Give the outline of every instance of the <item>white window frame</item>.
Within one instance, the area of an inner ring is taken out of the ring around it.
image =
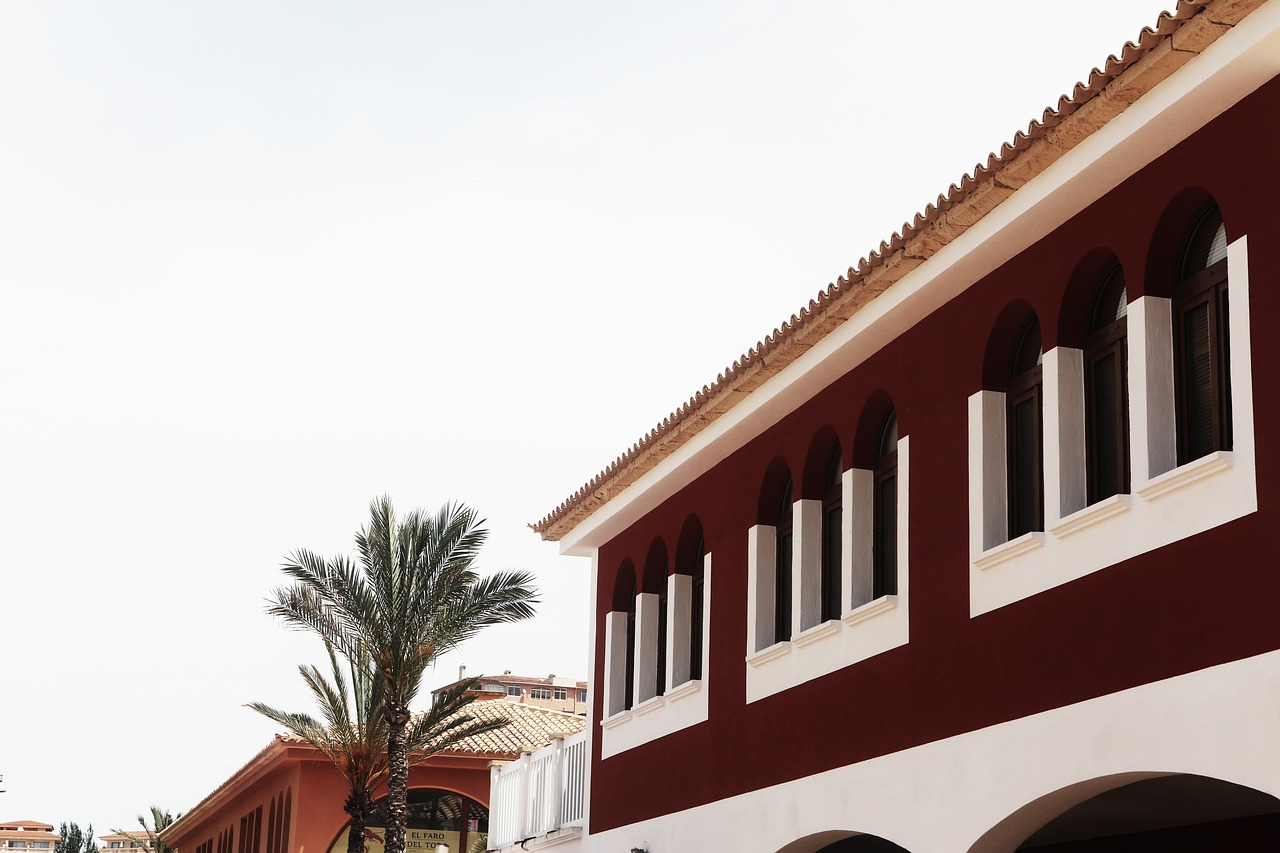
[[[601,753],[603,759],[707,720],[708,716],[708,692],[707,675],[710,671],[710,641],[712,586],[712,555],[708,553],[703,556],[702,647],[702,679],[690,679],[688,663],[691,645],[691,623],[692,577],[684,574],[670,574],[667,578],[668,615],[666,644],[667,652],[665,694],[656,696],[657,605],[659,596],[653,593],[639,593],[636,597],[635,706],[625,710],[626,612],[612,611],[605,615],[605,719],[601,721]]]
[[[983,390],[969,397],[970,616],[978,616],[1257,511],[1257,501],[1251,355],[1247,237],[1241,237],[1228,246],[1230,364],[1233,434],[1231,451],[1218,451],[1179,466],[1177,460],[1171,299],[1145,295],[1131,302],[1128,313],[1128,378],[1130,425],[1131,493],[1111,496],[1086,507],[1083,368],[1083,351],[1063,346],[1049,351],[1044,357],[1045,531],[1028,533],[1007,541],[1004,393]]]
[[[897,593],[872,600],[874,500],[874,476],[871,470],[852,469],[842,474],[842,618],[819,622],[821,595],[821,501],[802,499],[795,502],[793,528],[792,623],[800,628],[789,640],[774,643],[775,528],[771,525],[755,525],[748,530],[748,631],[746,655],[746,700],[753,702],[882,653],[909,642],[909,435],[898,438],[897,499],[898,566]]]

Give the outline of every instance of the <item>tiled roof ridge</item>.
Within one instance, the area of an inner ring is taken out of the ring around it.
[[[580,715],[565,711],[506,699],[496,699],[480,702],[472,702],[452,716],[469,716],[478,720],[489,719],[498,715],[497,708],[505,708],[515,709],[520,714],[554,719],[563,718],[579,728],[586,726],[584,718]],[[444,753],[474,752],[483,753],[487,750],[474,749],[469,737],[439,751]],[[284,743],[307,746],[309,742],[292,733],[282,733],[276,735],[277,740]],[[510,723],[518,722],[508,717]]]
[[[980,220],[998,204],[1200,52],[1266,0],[1217,0],[1207,3],[1178,0],[1174,12],[1162,11],[1153,27],[1144,27],[1136,41],[1127,41],[1118,56],[1113,54],[1051,107],[961,179],[824,290],[702,388],[544,518],[529,526],[545,540],[557,540],[734,405],[890,286]]]

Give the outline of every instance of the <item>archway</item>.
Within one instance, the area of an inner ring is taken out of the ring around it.
[[[1246,853],[1275,850],[1280,833],[1280,799],[1258,790],[1218,779],[1198,775],[1141,773],[1094,779],[1042,797],[1015,812],[986,834],[971,850],[1033,851],[1037,853],[1111,853],[1115,851],[1159,851],[1163,853],[1199,853],[1206,850],[1230,850]]]
[[[839,830],[834,830],[812,834],[780,848],[779,853],[911,853],[907,849],[879,836]]]
[[[489,810],[484,805],[464,795],[447,790],[432,788],[411,788],[408,792],[407,846],[414,851],[434,851],[442,844],[447,844],[451,853],[466,853],[474,849],[484,850],[488,832]],[[375,803],[374,815],[369,824],[370,837],[366,846],[367,853],[383,853],[385,818],[387,799],[383,797]],[[328,853],[346,853],[349,823],[344,825]]]

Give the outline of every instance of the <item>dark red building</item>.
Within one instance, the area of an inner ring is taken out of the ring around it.
[[[1280,569],[1271,532],[1280,529],[1280,353],[1280,263],[1280,0],[1183,3],[890,240],[536,526],[567,553],[592,557],[596,584],[588,814],[581,850],[746,851],[1278,850],[1280,845]]]

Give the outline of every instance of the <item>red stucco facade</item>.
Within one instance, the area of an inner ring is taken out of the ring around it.
[[[1280,132],[1280,78],[1271,80],[988,274],[983,275],[843,375],[599,547],[592,683],[606,685],[606,618],[630,592],[618,590],[618,570],[629,564],[640,577],[656,546],[675,567],[677,544],[689,518],[696,515],[713,561],[707,720],[605,757],[600,736],[593,739],[589,832],[596,835],[1118,692],[1280,650],[1280,576],[1275,555],[1280,459],[1280,305],[1280,173],[1274,143]],[[1058,345],[1079,347],[1099,272],[1114,260],[1123,268],[1130,304],[1143,295],[1168,296],[1194,214],[1212,200],[1220,207],[1229,242],[1247,235],[1258,511],[975,617],[970,614],[970,396],[996,384],[1014,329],[1001,319],[1013,307],[1035,310],[1047,352]],[[818,496],[822,436],[834,433],[843,451],[843,468],[867,467],[867,422],[881,423],[889,400],[911,448],[910,525],[910,639],[906,644],[755,701],[748,699],[748,529],[757,524],[767,471],[781,458],[795,479],[797,498]],[[607,718],[605,690],[594,692],[593,720]]]

